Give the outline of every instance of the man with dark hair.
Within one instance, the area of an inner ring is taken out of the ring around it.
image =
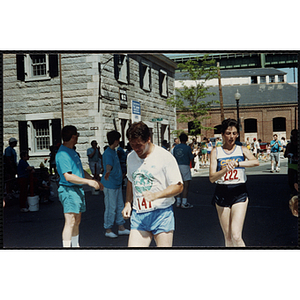
[[[181,133],[179,137],[181,143],[175,146],[174,151],[173,149],[173,154],[178,164],[181,174],[183,181],[183,185],[182,200],[181,202],[180,194],[177,198],[177,202],[176,206],[178,207],[185,208],[191,208],[194,206],[187,202],[187,198],[188,194],[189,184],[192,179],[190,167],[190,163],[194,160],[194,154],[193,156],[191,147],[186,144],[188,139],[188,137],[185,133]]]
[[[127,175],[128,179],[126,195],[126,202],[122,214],[125,219],[131,218],[131,229],[128,244],[129,247],[149,247],[153,236],[158,247],[171,247],[173,242],[173,233],[175,224],[173,210],[172,206],[175,201],[174,196],[182,192],[182,181],[179,169],[175,159],[170,153],[161,147],[151,143],[150,132],[148,126],[142,122],[138,122],[131,125],[127,132],[127,137],[133,150],[128,156],[127,161]]]
[[[60,177],[58,192],[59,199],[63,206],[65,221],[65,223],[62,234],[62,239],[63,247],[79,247],[79,227],[81,220],[81,214],[86,211],[85,194],[82,185],[86,184],[98,190],[103,189],[103,185],[98,181],[95,180],[83,169],[81,161],[78,155],[74,149],[74,147],[78,140],[79,134],[76,127],[71,125],[63,127],[61,134],[62,134],[63,143],[60,147],[56,155],[56,160],[57,170]]]
[[[271,171],[273,174],[274,170],[274,160],[275,162],[275,168],[276,172],[279,172],[280,170],[280,153],[281,147],[282,147],[280,142],[278,139],[277,133],[273,135],[273,139],[270,143],[271,149],[271,155],[270,153],[271,161]]]
[[[125,222],[122,216],[122,211],[124,207],[123,197],[122,190],[122,185],[123,177],[120,163],[119,158],[117,154],[116,148],[118,147],[121,137],[120,133],[114,130],[107,133],[107,139],[110,146],[103,152],[103,164],[104,172],[101,181],[104,186],[104,201],[105,205],[104,220],[105,236],[111,238],[116,238],[119,235],[128,235],[130,231],[123,226]],[[118,224],[118,235],[115,234],[112,230],[114,223]]]
[[[99,175],[101,172],[101,160],[102,156],[100,152],[100,147],[96,145],[98,145],[96,140],[93,140],[91,143],[91,147],[87,149],[87,153],[89,165],[91,172],[94,176],[94,178],[99,179]]]
[[[17,144],[17,139],[13,138],[9,138],[9,145],[6,149],[5,147],[4,156],[4,171],[5,181],[6,187],[7,199],[10,199],[12,196],[13,183],[15,176],[17,173],[17,156],[16,152],[14,148]]]

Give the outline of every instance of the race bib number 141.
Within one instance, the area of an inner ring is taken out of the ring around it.
[[[154,209],[152,204],[151,201],[147,201],[142,197],[138,198],[137,199],[137,204],[139,212],[141,212],[150,211]]]

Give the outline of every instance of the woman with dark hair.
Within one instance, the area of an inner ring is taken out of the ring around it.
[[[227,119],[222,122],[222,132],[223,146],[214,148],[211,153],[211,160],[209,178],[212,183],[216,182],[216,188],[212,203],[216,207],[221,227],[224,233],[225,243],[225,247],[246,247],[242,237],[242,231],[248,203],[248,194],[246,186],[246,180],[245,167],[254,167],[259,165],[258,161],[247,147],[237,145],[236,140],[238,137],[238,124],[236,120],[232,119]]]

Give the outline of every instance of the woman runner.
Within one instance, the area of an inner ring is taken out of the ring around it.
[[[221,227],[224,233],[225,243],[225,247],[246,247],[242,237],[242,231],[248,203],[248,194],[246,186],[246,180],[245,167],[252,167],[260,165],[258,161],[247,147],[234,144],[238,136],[238,124],[236,120],[232,119],[227,119],[222,122],[222,127],[221,131],[223,140],[223,147],[214,148],[211,153],[211,162],[209,176],[210,181],[217,184],[212,203],[216,207]]]

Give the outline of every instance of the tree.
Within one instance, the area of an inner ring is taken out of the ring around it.
[[[177,120],[181,123],[185,123],[192,122],[191,134],[196,136],[200,129],[208,130],[213,128],[203,126],[202,124],[203,120],[209,118],[208,113],[212,104],[220,102],[216,100],[208,101],[204,101],[205,98],[210,95],[215,95],[215,93],[209,92],[209,86],[205,85],[207,81],[218,77],[216,63],[215,59],[208,60],[208,54],[205,55],[200,63],[195,61],[189,60],[185,63],[179,63],[177,68],[187,72],[184,76],[190,80],[195,81],[193,85],[188,86],[183,83],[181,88],[175,88],[176,93],[171,97],[167,99],[167,104],[176,108],[180,113]]]

